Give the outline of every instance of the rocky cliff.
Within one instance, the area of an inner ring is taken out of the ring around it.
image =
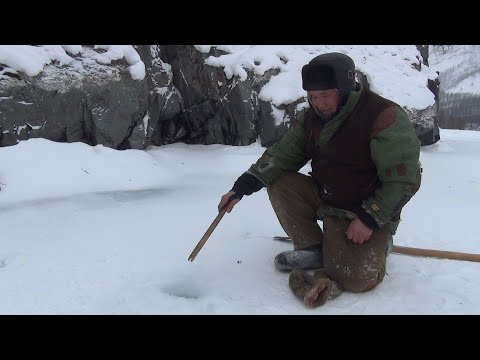
[[[34,75],[15,70],[7,64],[0,64],[0,146],[14,145],[21,140],[39,137],[61,142],[83,142],[93,145],[101,144],[116,149],[144,149],[149,146],[173,143],[247,145],[259,140],[264,147],[277,141],[287,130],[298,109],[304,105],[304,99],[299,99],[287,104],[273,104],[259,98],[260,89],[274,76],[278,74],[278,69],[269,69],[261,74],[245,69],[246,78],[241,80],[236,76],[227,77],[223,68],[206,64],[206,58],[213,56],[219,56],[227,53],[214,47],[205,53],[190,45],[133,45],[145,67],[143,78],[132,76],[132,62],[127,58],[115,58],[111,61],[97,61],[103,55],[102,48],[83,45],[81,53],[71,53],[68,65],[59,61],[47,64],[42,71]],[[423,145],[435,142],[436,110],[434,106],[423,109],[409,110]],[[359,72],[357,78],[368,86],[368,76]],[[420,58],[415,66],[422,66]]]

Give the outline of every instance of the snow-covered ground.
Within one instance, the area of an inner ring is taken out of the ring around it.
[[[0,314],[480,314],[480,263],[423,258],[392,254],[388,257],[387,274],[382,284],[372,292],[361,294],[346,293],[314,310],[307,309],[288,288],[288,275],[274,270],[273,259],[278,252],[291,249],[291,244],[271,240],[272,236],[284,234],[272,210],[265,190],[245,198],[220,223],[194,261],[186,260],[215,217],[220,196],[230,189],[236,178],[260,156],[264,149],[258,143],[244,147],[173,144],[143,151],[133,150],[118,151],[100,146],[91,147],[84,144],[60,144],[41,139],[30,139],[12,147],[0,148],[0,244]],[[422,148],[421,159],[424,168],[422,188],[403,211],[403,221],[395,238],[396,245],[474,253],[480,253],[478,237],[478,206],[480,199],[480,132],[442,130],[442,139],[436,144]],[[308,165],[301,171],[308,172]]]

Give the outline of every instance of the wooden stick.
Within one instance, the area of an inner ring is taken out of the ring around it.
[[[227,206],[223,206],[225,207],[221,210],[203,236],[200,240],[195,248],[190,255],[188,259],[188,261],[194,262],[193,261],[204,245],[218,224],[225,214],[227,209]]]
[[[392,249],[392,253],[402,254],[406,255],[427,257],[431,257],[443,259],[448,259],[466,261],[476,262],[480,262],[480,254],[475,254],[438,250],[407,247],[394,245]]]

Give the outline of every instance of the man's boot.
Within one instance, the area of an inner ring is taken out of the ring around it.
[[[303,270],[307,270],[318,269],[323,267],[323,258],[322,245],[316,245],[300,250],[286,251],[279,254],[275,257],[274,262],[275,268],[280,271],[288,272],[293,270],[293,268],[298,268]]]
[[[304,302],[308,307],[313,308],[323,305],[327,300],[331,300],[339,296],[342,292],[339,286],[333,281],[327,277],[323,270],[317,271],[312,275],[295,267],[291,273],[289,279],[289,285],[296,296]]]

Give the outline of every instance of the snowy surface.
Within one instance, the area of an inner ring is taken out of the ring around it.
[[[207,54],[214,47],[228,53],[217,57],[211,56],[207,58],[206,63],[213,66],[223,67],[227,78],[237,75],[241,81],[247,78],[247,69],[259,75],[263,75],[267,70],[276,69],[280,71],[278,75],[274,75],[271,79],[261,90],[259,94],[260,99],[271,102],[276,106],[288,104],[305,97],[306,93],[301,87],[301,68],[314,57],[327,52],[340,52],[348,55],[354,60],[357,69],[366,75],[372,90],[383,96],[388,98],[409,109],[423,109],[434,104],[434,97],[427,87],[427,81],[436,77],[436,73],[426,66],[422,66],[421,72],[414,69],[413,64],[419,64],[420,54],[414,45],[197,45],[196,49]]]
[[[12,147],[0,147],[0,227],[2,231],[0,253],[0,314],[480,314],[480,263],[423,258],[392,254],[388,257],[387,274],[382,284],[372,292],[361,294],[346,293],[314,310],[307,309],[288,288],[288,275],[274,270],[273,259],[278,252],[292,249],[290,244],[271,240],[273,235],[284,235],[271,207],[265,189],[244,199],[220,223],[194,261],[188,262],[188,257],[217,214],[216,208],[221,196],[230,189],[236,178],[260,156],[264,149],[256,143],[245,147],[176,144],[142,150],[117,151],[101,146],[56,143],[41,139],[30,139]],[[422,147],[421,158],[424,168],[422,189],[404,210],[402,223],[395,239],[396,245],[474,253],[480,253],[478,237],[478,205],[480,201],[480,132],[442,130],[442,140],[432,146]],[[310,171],[308,164],[301,172]]]

